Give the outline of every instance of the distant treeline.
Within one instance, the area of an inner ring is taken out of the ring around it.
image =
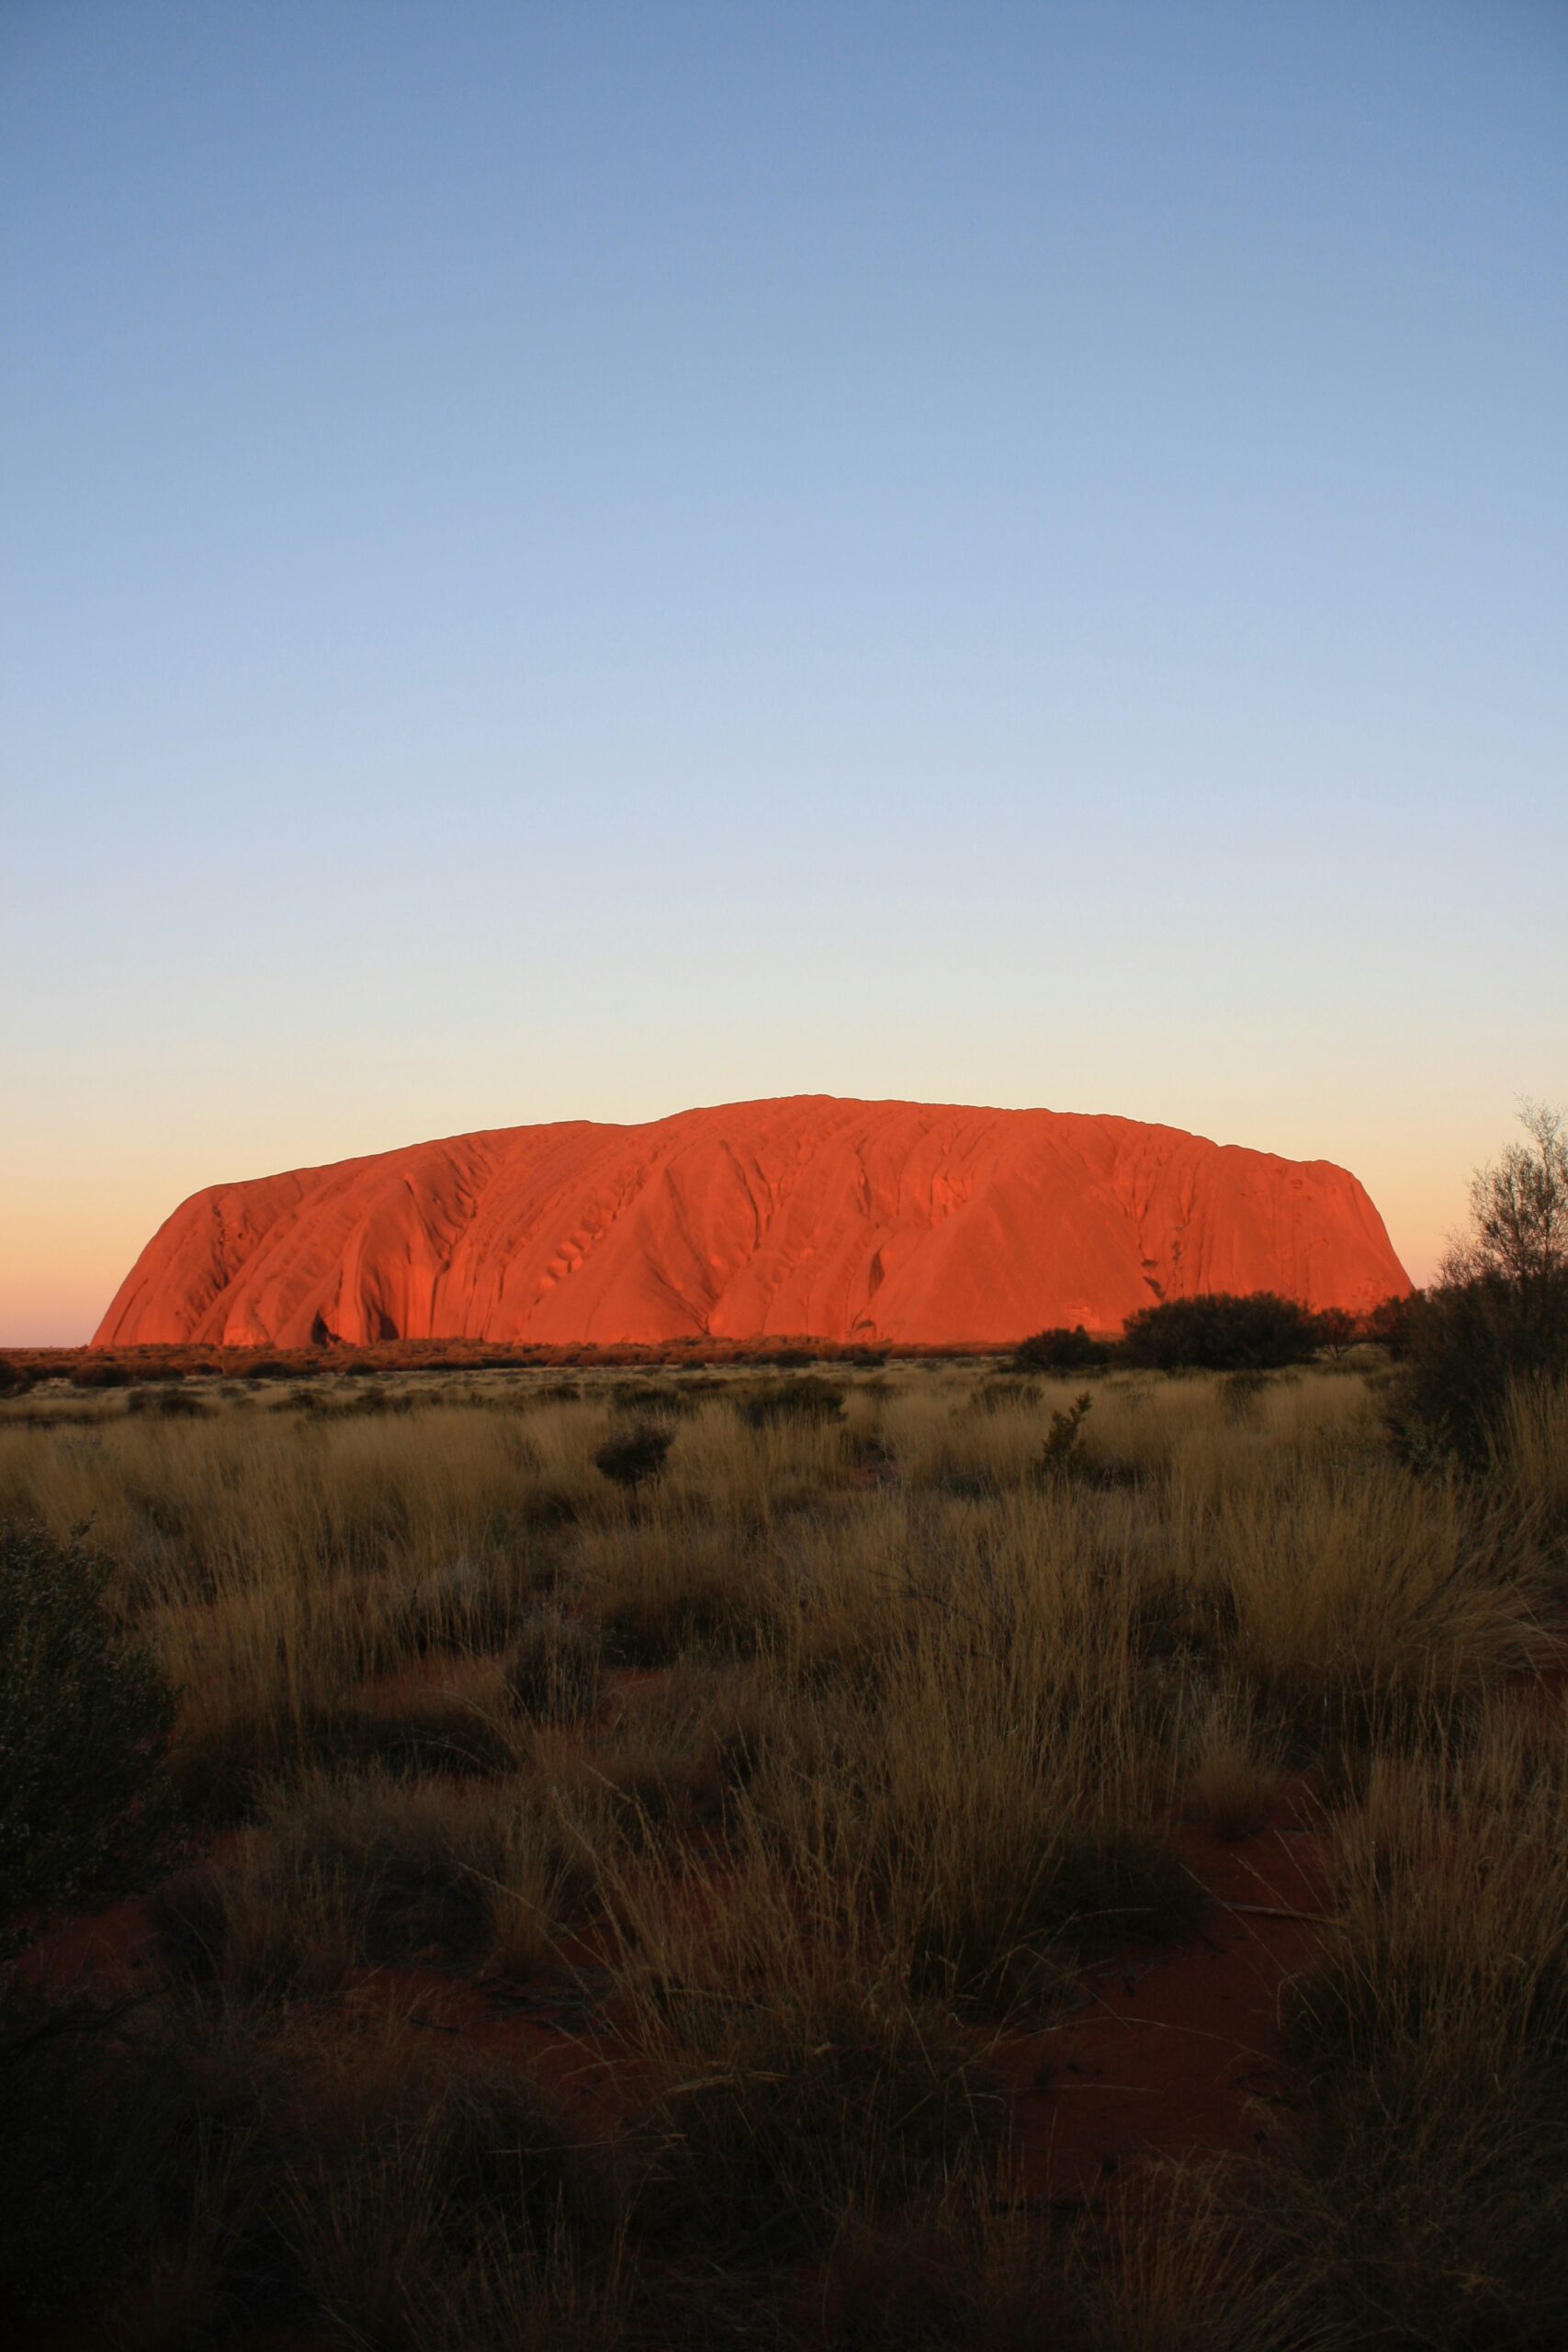
[[[1359,1318],[1336,1308],[1317,1314],[1270,1293],[1236,1299],[1221,1294],[1163,1303],[1130,1318],[1120,1336],[1089,1332],[1081,1326],[1042,1332],[1018,1342],[854,1344],[802,1336],[743,1340],[693,1338],[649,1343],[547,1345],[460,1340],[396,1340],[363,1346],[329,1342],[296,1348],[218,1346],[189,1343],[101,1349],[12,1349],[0,1358],[0,1393],[16,1392],[45,1379],[62,1379],[86,1390],[203,1376],[260,1380],[455,1371],[749,1367],[788,1369],[818,1364],[874,1367],[892,1360],[955,1359],[1008,1354],[1020,1369],[1070,1371],[1118,1361],[1158,1367],[1180,1362],[1232,1368],[1237,1361],[1286,1363],[1365,1340],[1398,1346],[1410,1312],[1410,1301],[1393,1297]],[[1253,1351],[1238,1360],[1238,1343]]]

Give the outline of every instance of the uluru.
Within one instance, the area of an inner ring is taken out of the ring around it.
[[[1116,1116],[852,1100],[814,1094],[687,1111],[640,1125],[574,1122],[491,1130],[199,1191],[181,1204],[146,1245],[101,1322],[93,1343],[305,1344],[435,1338],[567,1344],[781,1336],[918,1344],[1002,1342],[1057,1323],[1111,1331],[1151,1300],[1216,1290],[1276,1290],[1314,1307],[1362,1308],[1409,1285],[1374,1205],[1354,1175],[1326,1161],[1298,1161]]]

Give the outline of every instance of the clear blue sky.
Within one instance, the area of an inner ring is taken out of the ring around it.
[[[83,1337],[150,1229],[195,1185],[478,1126],[811,1090],[1119,1111],[1358,1170],[1418,1275],[1523,1092],[1568,1097],[1568,6],[1563,0],[950,0],[950,5],[419,5],[416,0],[8,0],[0,15],[5,1035],[1,1340]]]

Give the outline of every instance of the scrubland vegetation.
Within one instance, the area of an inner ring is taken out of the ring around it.
[[[1382,1347],[1341,1347],[1305,1368],[1185,1373],[1081,1364],[1064,1379],[997,1362],[328,1375],[304,1386],[192,1379],[131,1411],[123,1395],[27,1397],[0,1408],[3,1683],[0,1897],[10,1928],[1,2035],[0,2306],[14,2324],[62,2312],[87,2343],[409,2347],[950,2346],[971,2352],[1548,2348],[1568,2334],[1568,1736],[1561,1664],[1568,1573],[1568,1395],[1547,1369],[1496,1385],[1480,1445],[1433,1437],[1433,1351],[1418,1381]],[[1200,1968],[1263,2015],[1239,2086],[1229,2011],[1179,2006]],[[1159,2087],[1176,2054],[1213,2096],[1189,2129]],[[1111,2093],[1149,2119],[1111,2133]]]
[[[58,1678],[33,1708],[65,1774],[93,1721],[106,1804],[87,1877],[42,1883],[17,1820],[4,1823],[13,1911],[131,1883],[142,1968],[73,1985],[21,1962],[8,2005],[8,2296],[18,2312],[77,2300],[95,2261],[107,2307],[149,2313],[148,2343],[304,2324],[344,2344],[1549,2344],[1568,2316],[1568,1903],[1562,1864],[1568,1736],[1551,1664],[1562,1596],[1568,1409],[1549,1387],[1517,1393],[1484,1480],[1411,1467],[1390,1445],[1379,1359],[1298,1374],[1097,1376],[1086,1391],[975,1364],[717,1377],[585,1375],[574,1399],[527,1374],[418,1384],[368,1411],[354,1381],[220,1396],[175,1419],[104,1400],[74,1425],[0,1428],[4,1495],[13,1595],[42,1583],[134,1648],[121,1731],[87,1668],[80,1706]],[[1084,2193],[1020,2164],[1017,2108],[1053,2101],[1053,2048],[1111,1964],[1181,1943],[1213,1917],[1203,1853],[1274,1823],[1322,1842],[1321,1949],[1281,1995],[1280,2082],[1261,2147],[1168,2160]]]

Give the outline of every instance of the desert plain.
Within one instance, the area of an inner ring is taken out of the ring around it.
[[[168,1350],[62,1359],[0,1405],[0,1498],[13,1579],[74,1625],[90,1603],[141,1674],[121,1733],[69,1720],[103,1663],[57,1657],[56,1814],[73,1819],[125,1780],[118,1829],[11,1958],[5,2300],[28,2345],[329,2346],[1070,2346],[1076,2352],[1554,2345],[1568,2310],[1568,1725],[1562,1679],[1568,1427],[1560,1386],[1512,1391],[1480,1474],[1419,1453],[1390,1423],[1399,1363],[1342,1328],[1332,1347],[1277,1370],[1022,1369],[1023,1355],[797,1349],[423,1368],[407,1347],[281,1358]],[[30,1660],[11,1624],[12,1725]]]

